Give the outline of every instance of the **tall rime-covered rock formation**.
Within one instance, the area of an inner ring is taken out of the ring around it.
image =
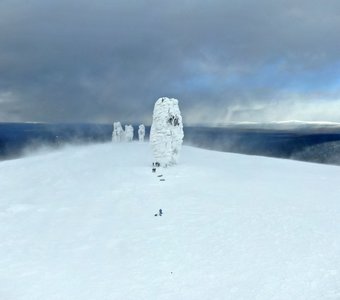
[[[133,141],[134,133],[134,129],[132,125],[125,125],[125,141],[127,142],[131,142]]]
[[[119,142],[123,141],[124,137],[124,131],[120,122],[114,122],[113,124],[112,141],[115,142]]]
[[[152,146],[155,162],[159,162],[161,166],[165,166],[176,164],[178,159],[184,135],[183,130],[182,117],[179,108],[177,99],[172,98],[162,97],[157,100],[154,107],[153,116],[153,121],[150,133],[150,141]]]
[[[144,124],[140,124],[142,125],[139,125],[138,133],[139,141],[142,142],[144,141],[145,133],[145,128]]]

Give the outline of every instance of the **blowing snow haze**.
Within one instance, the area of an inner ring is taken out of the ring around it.
[[[62,0],[58,1],[40,0],[1,0],[0,5],[0,121],[84,122],[111,122],[115,120],[151,123],[151,113],[155,99],[164,96],[179,98],[185,123],[205,123],[239,121],[282,121],[292,119],[307,121],[340,121],[340,42],[338,36],[340,25],[340,2],[336,0],[324,1],[303,0],[299,1],[268,0],[246,1],[182,1],[114,1]]]

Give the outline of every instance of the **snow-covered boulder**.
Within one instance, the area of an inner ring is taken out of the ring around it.
[[[183,130],[182,117],[179,108],[177,99],[172,98],[162,97],[157,100],[154,107],[153,116],[153,120],[150,133],[150,141],[152,146],[155,162],[161,163],[159,164],[165,167],[169,165],[176,164],[178,159],[184,135]]]
[[[125,125],[125,141],[130,142],[133,140],[134,132],[133,126],[131,125]]]
[[[138,133],[139,141],[142,142],[144,141],[145,133],[145,128],[144,124],[140,124],[142,125],[139,125]]]
[[[114,122],[113,126],[112,139],[113,142],[119,142],[123,141],[124,137],[124,131],[120,122]]]

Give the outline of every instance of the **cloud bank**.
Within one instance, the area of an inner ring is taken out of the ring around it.
[[[206,123],[237,121],[265,121],[294,119],[340,121],[340,43],[337,30],[340,26],[340,1],[332,0],[322,3],[312,0],[288,1],[279,0],[237,1],[204,1],[178,0],[163,2],[152,0],[129,1],[47,0],[1,0],[0,5],[0,121],[90,122],[135,121],[150,122],[154,101],[162,96],[179,98],[185,123]]]

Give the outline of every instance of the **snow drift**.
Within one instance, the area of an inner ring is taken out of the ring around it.
[[[340,299],[340,204],[339,167],[312,164],[283,160],[223,153],[183,147],[181,162],[176,168],[158,169],[156,174],[151,172],[152,153],[146,143],[114,143],[82,147],[71,147],[43,155],[2,162],[0,168],[0,298],[14,300],[62,300],[122,299],[161,300],[187,299],[262,299]],[[162,217],[153,217],[160,209],[164,212]]]

